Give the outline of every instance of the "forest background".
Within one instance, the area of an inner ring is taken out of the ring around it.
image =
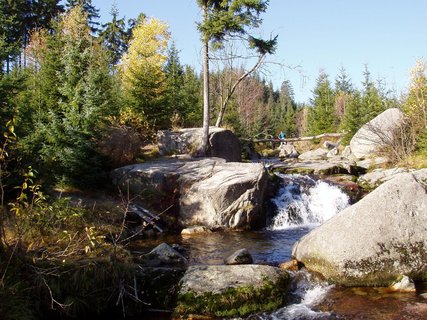
[[[108,185],[108,173],[111,169],[153,157],[145,148],[154,142],[157,130],[201,126],[203,114],[203,74],[192,66],[182,64],[167,23],[141,13],[136,19],[124,20],[115,7],[111,8],[111,20],[103,25],[99,21],[99,11],[90,0],[69,0],[64,3],[56,0],[0,0],[0,182],[1,200],[0,253],[7,257],[19,247],[25,252],[46,244],[45,234],[52,236],[71,222],[82,231],[83,252],[88,253],[100,243],[98,233],[79,220],[85,213],[77,212],[61,203],[47,201],[55,198],[51,191],[72,188],[90,190]],[[345,132],[344,145],[363,124],[389,108],[400,108],[406,113],[405,139],[396,144],[400,152],[393,152],[392,160],[396,163],[421,167],[426,165],[427,151],[427,63],[421,59],[415,61],[407,91],[399,94],[387,88],[383,79],[374,79],[367,66],[362,70],[364,82],[356,87],[343,66],[333,78],[323,71],[319,71],[309,103],[296,103],[292,83],[285,79],[277,89],[262,71],[265,62],[248,74],[253,58],[244,65],[236,56],[249,58],[253,52],[271,55],[275,50],[261,50],[252,37],[252,45],[246,46],[240,42],[224,41],[212,47],[209,102],[211,125],[215,125],[225,100],[227,104],[222,120],[222,126],[231,129],[238,137],[250,139],[275,137],[281,129],[290,137],[336,132]],[[8,297],[11,291],[6,290],[4,271],[1,286],[1,293]],[[27,231],[35,226],[39,230],[36,237]],[[233,84],[247,74],[232,92]],[[56,245],[68,247],[58,240]]]

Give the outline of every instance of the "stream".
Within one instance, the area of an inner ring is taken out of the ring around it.
[[[277,209],[267,217],[268,227],[260,231],[236,232],[218,232],[200,235],[184,236],[169,236],[156,239],[142,241],[139,248],[148,250],[162,242],[179,244],[187,250],[190,265],[204,264],[208,265],[223,264],[224,259],[240,248],[245,248],[249,250],[256,264],[276,265],[290,259],[293,244],[312,229],[321,224],[348,206],[350,201],[349,197],[338,188],[325,182],[301,175],[278,175],[284,182],[272,201]],[[288,299],[288,305],[272,313],[253,315],[247,318],[253,320],[274,320],[278,319],[293,320],[318,319],[365,319],[374,320],[427,319],[427,286],[418,284],[417,293],[391,293],[383,288],[344,288],[324,283],[308,272],[302,270],[291,273],[291,281]]]

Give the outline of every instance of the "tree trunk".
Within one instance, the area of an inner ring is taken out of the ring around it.
[[[203,73],[203,131],[202,144],[200,152],[200,155],[205,156],[208,149],[209,128],[210,116],[209,93],[209,41],[208,36],[204,35],[204,50]],[[207,19],[208,10],[206,6],[204,9],[204,19]]]

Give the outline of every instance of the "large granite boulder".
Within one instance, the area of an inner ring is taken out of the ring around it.
[[[287,272],[283,271],[278,268],[264,265],[220,265],[216,266],[194,266],[189,268],[186,272],[180,283],[180,290],[178,294],[178,302],[174,313],[181,316],[185,315],[212,316],[221,318],[230,317],[239,317],[246,316],[252,313],[261,312],[272,311],[278,308],[284,304],[289,278]]]
[[[157,205],[168,203],[168,207],[173,206],[178,212],[178,224],[182,227],[198,225],[210,228],[248,229],[261,226],[265,221],[262,208],[267,189],[268,175],[262,164],[250,163],[225,162],[225,160],[216,158],[207,158],[187,161],[179,160],[172,160],[138,164],[117,169],[112,172],[113,183],[133,196],[140,196],[146,201],[155,201]]]
[[[330,281],[349,286],[388,286],[405,275],[415,280],[427,280],[427,170],[422,170],[412,173],[403,173],[386,182],[355,204],[347,208],[298,241],[294,246],[292,256],[301,262],[310,270],[321,274]]]
[[[164,130],[158,131],[157,136],[160,155],[180,154],[188,154],[194,157],[202,146],[203,128],[187,128],[176,131]],[[209,134],[209,144],[207,152],[207,157],[216,157],[225,159],[226,161],[235,162],[241,162],[241,145],[239,140],[230,130],[214,127],[210,127]]]
[[[357,158],[369,158],[376,154],[385,145],[390,143],[395,138],[396,130],[400,128],[403,124],[405,119],[403,112],[399,109],[395,108],[391,108],[386,110],[382,113],[361,127],[352,138],[350,142],[350,148],[353,155]]]

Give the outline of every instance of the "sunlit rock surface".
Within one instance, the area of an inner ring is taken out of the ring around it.
[[[396,134],[396,130],[403,124],[404,118],[404,113],[399,109],[395,108],[391,108],[386,110],[382,113],[361,127],[351,139],[350,144],[351,153],[357,158],[367,158],[371,157],[385,145],[389,144],[394,139],[393,135]]]
[[[211,228],[249,229],[253,227],[260,227],[265,220],[262,208],[266,193],[268,175],[262,164],[250,163],[224,162],[226,160],[215,158],[204,158],[205,159],[183,161],[179,160],[169,160],[131,165],[114,170],[111,175],[114,184],[118,186],[125,192],[129,191],[132,197],[137,196],[155,201],[161,205],[167,203],[178,208],[178,223],[183,227],[199,225]],[[155,195],[150,198],[144,194]]]
[[[196,155],[201,147],[203,135],[203,128],[186,128],[175,131],[165,130],[158,131],[157,136],[159,147],[160,155],[183,154]],[[210,127],[209,132],[209,144],[207,152],[207,156],[221,158],[231,162],[237,162],[241,161],[241,147],[240,142],[236,135],[231,131],[223,128]]]
[[[427,196],[426,192],[427,180],[427,170],[420,170],[413,173],[403,173],[383,184],[354,205],[345,209],[325,223],[304,237],[295,244],[292,255],[310,270],[321,274],[330,281],[350,286],[388,286],[402,275],[406,275],[415,280],[427,279]]]

